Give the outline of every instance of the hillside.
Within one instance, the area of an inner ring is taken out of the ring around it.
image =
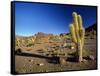
[[[91,32],[89,31],[95,30],[96,32],[97,28],[97,23],[94,24],[90,26],[85,29],[86,31],[87,32]]]
[[[86,34],[85,34],[87,38],[96,38],[97,30],[97,24],[96,23],[90,26],[85,29]]]

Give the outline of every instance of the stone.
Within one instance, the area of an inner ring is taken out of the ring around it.
[[[66,59],[61,57],[59,60],[60,62],[60,64],[65,65],[66,63]]]
[[[87,63],[87,60],[85,59],[82,60],[83,63]]]
[[[45,64],[41,63],[39,64],[36,65],[42,66]]]
[[[64,42],[63,47],[66,47],[67,45],[67,43],[65,43]]]
[[[74,48],[72,45],[71,49],[73,50]]]
[[[33,59],[30,59],[29,62],[33,62]]]
[[[94,56],[92,55],[89,56],[90,60],[95,60]]]
[[[41,63],[40,62],[40,66],[43,66],[45,64]]]

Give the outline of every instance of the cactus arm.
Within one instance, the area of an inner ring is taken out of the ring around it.
[[[70,24],[70,30],[73,42],[77,43],[77,39],[75,33],[75,29],[73,24]]]
[[[78,16],[78,20],[79,30],[80,41],[83,37],[83,34],[84,30],[82,24],[82,18],[79,14]]]
[[[84,45],[85,33],[85,29],[83,29],[82,34],[81,43],[82,45],[82,49]]]
[[[82,20],[82,18],[79,14],[78,16],[78,21],[79,27],[79,31],[81,43],[82,47],[84,44],[84,40],[85,30],[82,25],[83,25]]]
[[[73,22],[76,30],[79,30],[78,24],[77,13],[75,12],[73,12]]]
[[[79,30],[83,28],[82,23],[82,18],[79,14],[78,17],[78,18]]]
[[[83,52],[84,40],[85,32],[85,31],[86,30],[82,29],[80,42],[79,51],[79,61],[80,63],[83,59],[82,60],[83,54],[82,55]]]
[[[78,43],[80,38],[79,35],[79,31],[78,20],[77,13],[75,12],[73,12],[73,22],[75,29],[76,36],[77,38]]]

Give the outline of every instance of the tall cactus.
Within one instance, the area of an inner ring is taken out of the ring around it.
[[[70,29],[72,40],[76,45],[76,50],[77,48],[76,54],[77,52],[77,58],[80,63],[82,60],[82,53],[84,44],[84,40],[85,30],[83,26],[82,25],[82,19],[81,15],[77,15],[76,11],[75,13],[74,11],[72,15],[73,17],[73,21],[71,25],[70,23]]]

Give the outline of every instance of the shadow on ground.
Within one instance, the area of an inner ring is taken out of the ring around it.
[[[42,59],[45,59],[50,63],[56,64],[59,63],[59,57],[55,56],[49,57],[37,54],[34,54],[22,52],[22,50],[21,49],[17,49],[17,51],[15,51],[15,55],[28,57],[34,57]]]

